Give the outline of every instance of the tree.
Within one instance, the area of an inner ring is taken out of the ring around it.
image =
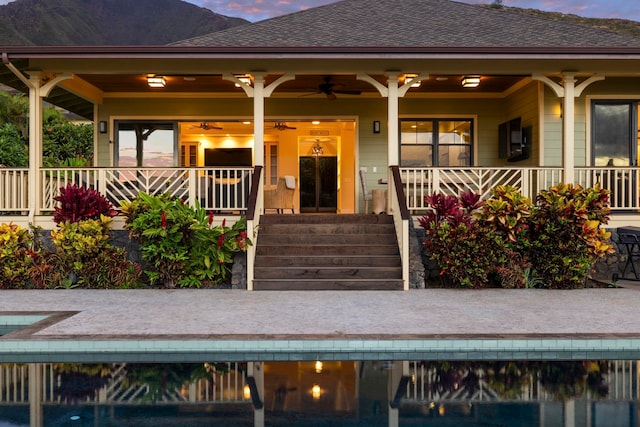
[[[43,166],[54,167],[66,165],[89,165],[93,158],[93,125],[87,124],[75,124],[66,119],[60,111],[50,105],[43,109]],[[0,91],[0,155],[0,164],[13,167],[28,166],[28,123],[29,103],[28,98],[21,94],[11,94],[5,91]]]

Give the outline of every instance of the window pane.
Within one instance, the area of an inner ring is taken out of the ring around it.
[[[593,138],[594,160],[594,166],[629,166],[631,163],[631,107],[631,103],[616,104],[608,103],[594,104],[594,133]]]
[[[470,133],[471,125],[470,121],[439,121],[439,127],[438,125],[439,133],[438,144],[470,144]]]
[[[432,166],[433,147],[429,145],[403,145],[401,148],[400,158],[401,156],[401,166],[410,167],[427,167]]]
[[[401,121],[401,144],[433,144],[433,122],[429,121]]]
[[[175,153],[176,139],[175,127],[173,123],[132,122],[128,123],[118,123],[118,137],[117,142],[118,148],[117,153],[116,164],[120,166],[137,167],[135,166],[152,167],[171,167],[176,165],[176,157]]]
[[[460,145],[448,145],[446,146],[439,146],[439,166],[449,166],[453,167],[460,166],[470,166],[470,146]]]

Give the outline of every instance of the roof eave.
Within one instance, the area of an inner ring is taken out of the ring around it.
[[[235,46],[231,47],[201,46],[0,46],[0,52],[8,54],[9,59],[39,58],[174,58],[241,57],[251,55],[263,57],[286,57],[330,56],[341,57],[347,55],[360,58],[394,57],[437,55],[454,55],[459,56],[474,55],[489,55],[495,57],[501,57],[513,55],[552,55],[557,56],[580,55],[640,55],[640,46],[622,47],[567,47],[545,46],[524,47],[520,46],[488,46],[468,47],[430,46],[426,47],[354,46],[337,47],[321,46],[296,47],[266,46]]]

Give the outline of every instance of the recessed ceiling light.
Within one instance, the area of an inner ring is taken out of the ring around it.
[[[447,81],[448,79],[448,77],[444,77],[440,76],[442,77],[437,77],[436,80],[439,81]]]
[[[196,79],[196,77],[190,76],[187,76],[183,77],[183,80],[186,81],[195,81]]]
[[[320,121],[315,120],[311,122],[313,123],[311,124],[315,125],[319,125],[320,123]]]

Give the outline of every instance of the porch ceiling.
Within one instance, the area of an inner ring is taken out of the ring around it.
[[[234,86],[233,82],[223,80],[221,75],[181,75],[162,74],[167,82],[166,87],[162,89],[152,89],[147,86],[145,75],[141,74],[80,74],[79,77],[106,93],[156,93],[160,92],[179,93],[243,93],[241,89]],[[274,91],[274,96],[295,96],[311,94],[319,91],[319,85],[325,82],[325,78],[330,78],[330,83],[338,90],[351,90],[360,91],[364,94],[375,95],[379,92],[368,83],[356,79],[355,74],[326,74],[303,74],[296,75],[296,79],[282,84]],[[432,75],[427,79],[422,81],[422,85],[418,88],[412,88],[408,94],[447,93],[469,93],[471,89],[464,89],[461,85],[463,75]],[[483,93],[502,93],[528,76],[482,76],[481,85],[471,91]],[[267,85],[276,80],[282,74],[268,74],[265,79]],[[388,78],[384,75],[371,75],[378,81],[384,84]]]

